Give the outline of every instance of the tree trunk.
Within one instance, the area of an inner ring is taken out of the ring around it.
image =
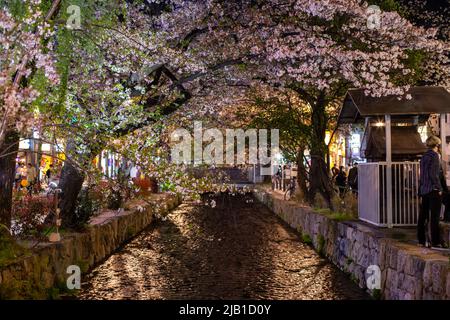
[[[327,145],[327,150],[326,154],[327,160],[326,162],[327,166],[327,171],[330,172],[331,168],[331,160],[330,149],[330,145]],[[331,139],[330,142],[331,144]]]
[[[316,103],[312,107],[312,117],[311,121],[312,127],[311,148],[310,152],[311,156],[310,181],[310,186],[308,196],[310,202],[313,203],[317,193],[321,194],[327,202],[329,207],[331,207],[331,203],[332,189],[329,177],[327,166],[325,159],[327,151],[327,147],[325,141],[326,130],[327,126],[326,103],[323,93],[317,97]]]
[[[77,203],[78,196],[81,192],[83,183],[85,179],[85,175],[80,168],[77,168],[73,162],[76,157],[77,162],[83,167],[89,166],[96,155],[98,155],[105,146],[104,144],[100,144],[88,154],[81,155],[76,152],[76,147],[74,141],[69,141],[66,148],[66,155],[72,156],[72,161],[65,161],[61,174],[61,178],[59,183],[59,187],[62,193],[59,207],[61,211],[62,225],[69,228],[78,226],[74,213]]]
[[[61,193],[59,205],[60,211],[61,209],[60,215],[63,227],[72,227],[76,225],[76,221],[74,221],[74,213],[77,202],[78,196],[82,188],[85,176],[75,165],[72,158],[70,162],[68,158],[64,163],[59,184],[59,188],[61,189]],[[76,150],[75,142],[69,139],[66,149],[66,154],[70,157],[77,155]]]
[[[73,164],[69,162],[65,162],[64,166],[62,170],[59,186],[62,192],[59,207],[61,211],[62,225],[66,227],[72,227],[76,225],[76,221],[74,221],[74,212],[78,196],[82,188],[84,180],[84,175]]]
[[[15,171],[16,159],[20,137],[17,131],[13,130],[11,131],[7,131],[5,135],[5,139],[3,144],[0,148],[0,150],[5,151],[5,155],[0,155],[0,223],[4,225],[10,230],[11,225],[12,203],[13,183],[14,185]]]

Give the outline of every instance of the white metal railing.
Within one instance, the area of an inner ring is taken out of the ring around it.
[[[384,162],[376,162],[372,163],[358,164],[358,204],[359,218],[364,221],[380,226],[409,226],[416,225],[419,212],[419,199],[418,195],[419,177],[419,162],[391,162],[391,170],[390,168],[392,183],[388,185],[389,172],[388,163]],[[388,205],[389,191],[392,199],[392,210]]]

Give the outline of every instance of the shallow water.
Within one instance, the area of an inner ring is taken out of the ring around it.
[[[156,221],[151,226],[96,268],[83,279],[80,299],[369,299],[368,295],[339,270],[309,247],[301,242],[297,234],[265,207],[250,197],[225,197],[216,199],[218,205],[214,208],[201,204],[183,204],[171,213],[165,221]]]

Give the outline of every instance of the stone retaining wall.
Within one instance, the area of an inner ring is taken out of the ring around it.
[[[338,222],[324,215],[315,212],[309,207],[302,206],[291,201],[284,201],[281,196],[260,190],[255,190],[254,194],[256,198],[300,233],[305,241],[311,240],[314,247],[318,252],[324,255],[339,268],[345,272],[362,288],[367,289],[367,268],[371,265],[377,265],[381,270],[381,290],[371,290],[372,295],[384,299],[450,299],[450,264],[449,257],[435,251],[397,240],[384,238],[375,232],[375,228],[360,222]]]
[[[61,242],[57,243],[42,243],[16,262],[0,269],[0,299],[15,299],[19,298],[32,299],[43,299],[50,298],[66,290],[67,269],[71,265],[77,265],[84,273],[104,260],[128,240],[132,238],[152,223],[152,218],[157,208],[162,211],[171,210],[181,202],[179,198],[162,194],[156,194],[151,200],[153,205],[143,201],[136,200],[129,203],[124,211],[120,212],[114,211],[106,211],[94,219],[86,232],[80,233],[63,234]]]
[[[440,226],[440,232],[441,240],[444,242],[450,247],[450,223],[441,223]]]

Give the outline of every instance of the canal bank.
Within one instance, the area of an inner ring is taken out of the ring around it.
[[[271,191],[270,188],[259,187],[254,190],[254,196],[298,232],[301,237],[309,240],[316,251],[324,255],[340,269],[346,273],[357,283],[360,288],[367,289],[367,279],[374,271],[378,267],[380,271],[380,289],[368,290],[374,297],[392,300],[423,299],[450,300],[450,259],[447,251],[438,251],[420,247],[405,239],[401,240],[391,238],[395,233],[391,230],[380,229],[359,221],[338,221],[314,211],[312,208],[298,204],[293,201],[285,201],[281,193]]]
[[[66,281],[73,271],[73,266],[80,268],[81,276],[100,263],[127,242],[138,234],[152,223],[154,214],[164,214],[176,207],[182,201],[179,197],[163,194],[154,194],[145,200],[133,200],[126,204],[125,209],[118,211],[106,210],[92,219],[86,231],[82,233],[64,233],[60,242],[55,243],[45,242],[37,244],[29,243],[27,245],[34,248],[26,250],[24,255],[9,265],[0,267],[0,299],[38,299],[55,298],[64,291],[68,292]]]

